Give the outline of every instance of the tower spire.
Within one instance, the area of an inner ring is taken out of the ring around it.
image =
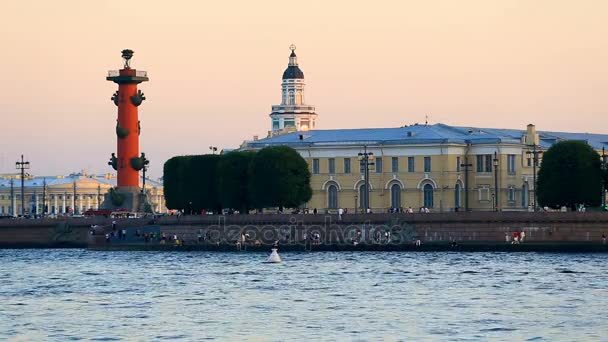
[[[295,53],[296,46],[292,43],[289,48],[291,51],[288,67],[284,72],[282,78],[282,99],[281,104],[272,106],[271,119],[271,129],[268,134],[272,136],[293,131],[305,131],[315,128],[317,115],[314,106],[305,104],[304,87],[304,75],[298,64],[297,57]]]

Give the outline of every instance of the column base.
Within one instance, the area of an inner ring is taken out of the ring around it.
[[[151,207],[148,203],[145,197],[141,192],[140,188],[136,187],[117,187],[114,191],[110,191],[104,195],[104,200],[101,206],[101,209],[112,210],[116,210],[120,209],[132,212],[152,212]]]

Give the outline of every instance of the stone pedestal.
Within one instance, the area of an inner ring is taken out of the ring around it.
[[[113,195],[111,191],[104,195],[104,200],[101,206],[102,209],[112,210],[123,209],[132,212],[146,212],[146,203],[145,196],[143,195],[138,187],[117,187]]]

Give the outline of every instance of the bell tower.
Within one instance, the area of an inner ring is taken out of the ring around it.
[[[298,65],[297,56],[295,52],[296,46],[292,44],[290,47],[291,52],[287,69],[284,72],[282,78],[282,96],[281,105],[272,105],[272,111],[270,115],[271,121],[271,129],[268,136],[273,136],[294,131],[307,131],[315,128],[317,123],[317,116],[314,106],[305,104],[305,89],[304,75]]]

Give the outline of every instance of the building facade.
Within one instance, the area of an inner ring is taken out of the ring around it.
[[[24,180],[24,211],[26,215],[41,215],[46,204],[46,214],[59,215],[81,214],[90,209],[95,210],[99,208],[104,199],[104,195],[112,188],[116,187],[117,183],[116,176],[111,174],[97,175],[89,175],[81,173],[75,173],[65,176],[26,176]],[[21,214],[21,182],[20,175],[0,175],[0,216],[16,216]],[[146,178],[146,194],[153,211],[159,213],[167,212],[165,205],[162,184]]]
[[[584,140],[600,153],[608,142],[608,135],[549,132],[537,132],[534,125],[528,125],[525,130],[458,127],[441,124],[428,125],[415,125],[396,128],[319,130],[294,132],[246,143],[244,149],[256,150],[272,145],[285,145],[296,149],[309,165],[313,195],[306,207],[334,213],[337,208],[345,208],[349,212],[360,212],[365,209],[365,152],[368,156],[369,208],[374,212],[385,212],[393,208],[405,208],[412,207],[414,211],[424,207],[437,212],[446,212],[460,210],[485,211],[497,210],[506,211],[519,211],[532,210],[535,204],[535,175],[542,160],[542,153],[555,143],[562,140]]]
[[[297,131],[306,131],[315,128],[317,123],[317,116],[314,106],[306,104],[305,99],[305,86],[304,75],[299,67],[294,45],[290,46],[291,52],[287,69],[284,71],[282,79],[282,90],[281,105],[272,105],[272,111],[270,115],[271,121],[271,129],[268,135],[273,136],[283,133]]]
[[[511,211],[533,210],[536,205],[535,183],[543,152],[556,142],[563,140],[578,140],[586,142],[601,154],[608,145],[608,135],[554,132],[538,132],[532,123],[522,130],[449,126],[444,124],[406,126],[394,128],[317,130],[315,109],[304,105],[304,76],[298,65],[293,45],[288,68],[283,75],[283,99],[281,105],[274,106],[271,114],[272,128],[267,139],[244,141],[240,150],[258,150],[268,146],[285,145],[294,148],[308,162],[311,174],[312,198],[305,206],[328,212],[343,208],[350,212],[360,212],[368,208],[375,212],[409,208],[416,210],[427,208],[432,211],[446,212],[459,210],[488,211],[492,210]]]

